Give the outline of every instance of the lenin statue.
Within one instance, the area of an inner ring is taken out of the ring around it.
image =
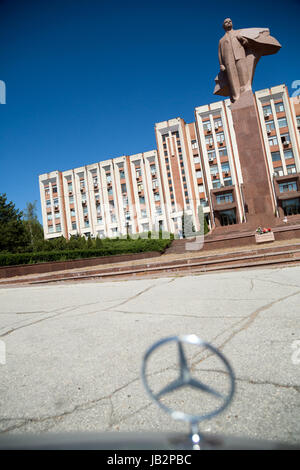
[[[232,19],[226,18],[223,23],[225,34],[221,39],[219,43],[219,54],[220,72],[215,80],[216,84],[214,94],[224,96],[230,96],[232,102],[237,101],[242,93],[251,90],[255,67],[261,56],[273,54],[277,52],[281,47],[278,41],[271,36],[268,28],[252,28],[237,30],[233,30]]]

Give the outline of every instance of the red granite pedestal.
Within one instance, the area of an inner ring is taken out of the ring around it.
[[[242,192],[244,200],[245,210],[246,224],[241,224],[244,228],[254,229],[261,225],[265,227],[274,225],[275,221],[275,202],[272,195],[271,180],[268,174],[267,162],[265,152],[263,145],[263,138],[259,123],[259,119],[253,92],[249,91],[241,95],[238,101],[231,105],[232,115],[239,155],[243,180]]]

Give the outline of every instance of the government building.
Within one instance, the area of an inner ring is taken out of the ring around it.
[[[242,167],[233,123],[230,99],[196,107],[194,122],[186,124],[180,117],[155,124],[157,148],[148,152],[131,155],[125,155],[61,172],[57,170],[39,176],[40,192],[45,239],[61,236],[68,238],[72,235],[81,234],[93,237],[106,237],[162,230],[181,235],[183,230],[181,224],[183,212],[191,217],[196,230],[200,230],[198,212],[200,204],[211,231],[218,227],[245,223],[247,219],[247,205]],[[270,196],[275,217],[282,220],[285,216],[291,218],[300,214],[300,97],[290,98],[285,84],[258,91],[254,95],[259,124],[259,137],[262,143],[269,184]]]

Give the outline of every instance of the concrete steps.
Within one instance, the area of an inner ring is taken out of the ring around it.
[[[23,284],[30,285],[61,281],[65,281],[103,279],[117,279],[132,278],[150,276],[166,276],[172,274],[197,274],[197,273],[231,269],[239,269],[253,267],[260,267],[274,265],[282,265],[300,262],[300,244],[277,247],[243,251],[232,252],[234,253],[207,255],[184,259],[176,259],[171,261],[163,258],[160,262],[150,262],[130,267],[126,265],[107,268],[102,267],[96,270],[89,271],[53,273],[33,278],[26,278],[2,281],[0,285],[8,285]]]

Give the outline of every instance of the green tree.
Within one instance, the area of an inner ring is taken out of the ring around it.
[[[193,225],[192,217],[189,215],[184,211],[183,210],[182,221],[182,232],[183,238],[189,238],[193,236],[195,231],[195,229]]]
[[[200,232],[205,235],[209,232],[209,228],[207,222],[207,220],[203,212],[203,208],[201,204],[198,207],[198,217],[200,225]]]
[[[6,194],[0,194],[0,251],[16,252],[20,251],[24,251],[25,247],[29,244],[30,240],[22,219],[23,213],[15,208],[15,204],[12,202],[8,202]]]
[[[37,201],[32,202],[26,202],[26,208],[24,211],[24,224],[29,236],[31,246],[35,251],[41,246],[40,242],[44,240],[44,235],[43,228],[39,221],[38,221],[36,204],[37,206]]]

